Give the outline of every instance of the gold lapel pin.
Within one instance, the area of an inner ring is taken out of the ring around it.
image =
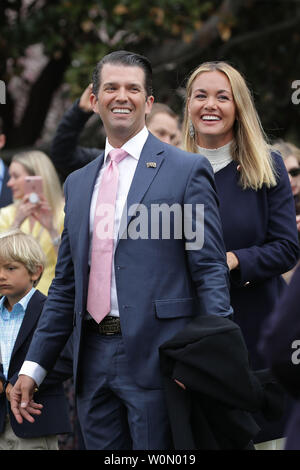
[[[148,162],[146,163],[147,167],[148,168],[156,168],[156,162]]]

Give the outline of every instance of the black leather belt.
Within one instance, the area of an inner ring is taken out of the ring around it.
[[[107,316],[101,321],[99,325],[95,320],[91,319],[84,321],[84,326],[86,330],[95,332],[101,335],[104,335],[109,336],[114,335],[121,334],[120,317]]]

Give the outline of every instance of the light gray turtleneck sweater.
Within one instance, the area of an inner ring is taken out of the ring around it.
[[[199,146],[197,146],[198,150],[198,152],[206,157],[210,162],[213,168],[213,172],[215,173],[225,167],[233,160],[231,155],[230,152],[230,148],[232,141],[230,141],[230,142],[223,146],[216,149],[211,149],[203,148]]]

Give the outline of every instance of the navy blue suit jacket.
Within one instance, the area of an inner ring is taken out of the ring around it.
[[[205,235],[202,249],[185,251],[185,239],[163,239],[160,233],[158,239],[125,239],[120,232],[114,256],[118,301],[123,338],[130,369],[134,379],[141,387],[157,389],[162,386],[159,365],[159,346],[179,331],[195,315],[202,313],[225,315],[231,314],[228,272],[212,169],[207,159],[202,156],[188,153],[166,144],[149,134],[138,163],[127,199],[127,207],[141,203],[150,208],[150,204],[193,204],[205,204]],[[74,329],[74,375],[76,379],[82,324],[85,315],[89,274],[89,220],[90,204],[95,181],[103,162],[103,154],[97,159],[69,176],[65,184],[66,207],[65,224],[58,256],[55,278],[52,283],[38,329],[35,334],[27,358],[40,364],[47,369],[51,367],[65,342]],[[134,223],[135,215],[130,215],[124,227]],[[146,162],[154,162],[156,167],[147,167]]]
[[[49,373],[39,389],[39,392],[35,394],[35,401],[44,405],[43,411],[41,415],[35,417],[35,421],[33,424],[23,420],[22,424],[17,423],[10,409],[5,393],[0,395],[0,433],[4,431],[5,420],[7,413],[9,413],[11,425],[15,434],[19,437],[24,438],[40,437],[41,436],[71,432],[69,417],[69,407],[64,392],[62,382],[72,376],[71,342],[65,350],[57,362],[54,370]],[[22,365],[29,347],[34,331],[36,328],[46,298],[42,293],[37,290],[31,298],[28,304],[23,321],[14,346],[9,366],[8,375],[8,382],[14,385],[17,380],[19,371]]]
[[[13,199],[12,198],[12,194],[10,188],[7,187],[7,183],[9,178],[8,170],[6,166],[5,167],[4,178],[2,182],[2,186],[0,194],[0,208],[3,207],[4,207],[12,203]]]
[[[260,343],[260,347],[267,360],[268,364],[279,381],[296,400],[288,423],[286,447],[287,450],[300,450],[300,354],[300,317],[299,313],[300,297],[300,266],[298,266],[288,286],[273,312],[264,326]]]
[[[231,301],[234,312],[234,319],[240,326],[248,348],[251,367],[255,369],[262,369],[267,366],[264,356],[258,348],[258,342],[261,331],[262,325],[273,309],[285,286],[285,282],[281,275],[289,270],[296,264],[299,254],[297,230],[296,226],[294,202],[288,177],[282,158],[277,154],[273,153],[274,164],[277,175],[277,185],[269,189],[265,186],[257,192],[251,189],[243,190],[239,183],[240,174],[237,168],[237,163],[233,162],[215,174],[215,178],[220,204],[220,211],[226,251],[233,251],[239,259],[239,269],[231,270],[231,287],[230,291]]]

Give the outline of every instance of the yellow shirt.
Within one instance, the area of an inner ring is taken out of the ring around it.
[[[32,231],[30,229],[29,218],[25,219],[20,228],[24,233],[32,235],[39,243],[46,256],[46,267],[40,280],[37,287],[42,293],[46,295],[48,294],[48,290],[55,274],[55,269],[57,258],[57,254],[49,233],[37,220],[34,224]],[[17,205],[14,203],[0,209],[0,233],[9,230],[12,226],[15,219]],[[58,230],[61,234],[63,227],[64,215],[63,206],[59,215],[59,225]]]

